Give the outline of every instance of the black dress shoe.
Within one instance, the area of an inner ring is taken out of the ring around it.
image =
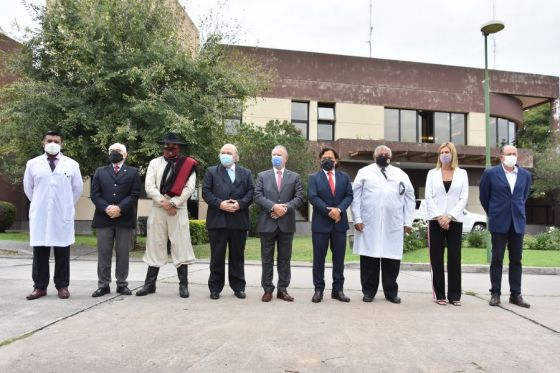
[[[210,294],[210,298],[214,300],[216,300],[220,298],[220,294],[217,292],[211,292]]]
[[[108,287],[100,287],[94,291],[91,296],[94,297],[99,297],[110,293],[110,288]]]
[[[530,308],[530,304],[524,301],[522,296],[520,294],[518,295],[510,295],[509,302],[512,304],[525,308]]]
[[[334,299],[338,300],[342,302],[350,302],[350,298],[346,296],[342,290],[340,291],[333,291],[331,294],[331,298]]]
[[[401,298],[398,296],[396,296],[392,298],[388,298],[386,299],[392,303],[396,304],[400,304],[401,302]]]
[[[368,303],[373,301],[374,300],[374,296],[370,295],[367,295],[367,294],[363,296],[363,299],[362,297],[363,302],[367,302]]]
[[[118,286],[116,292],[122,295],[131,295],[132,293],[130,289],[126,286]]]
[[[500,300],[500,295],[498,294],[492,294],[489,303],[490,306],[497,306],[501,303]]]
[[[314,303],[318,303],[322,301],[323,297],[323,292],[319,290],[316,290],[312,298],[312,302]]]
[[[241,290],[242,291],[235,291],[234,294],[237,298],[241,299],[245,299],[246,298],[246,294],[245,292]]]

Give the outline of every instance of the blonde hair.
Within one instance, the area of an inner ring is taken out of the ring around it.
[[[442,167],[442,163],[440,159],[440,153],[442,149],[446,147],[450,150],[452,158],[451,166],[453,170],[459,167],[458,163],[458,159],[457,152],[455,145],[451,142],[447,142],[442,144],[438,147],[437,158],[436,168],[439,169]]]

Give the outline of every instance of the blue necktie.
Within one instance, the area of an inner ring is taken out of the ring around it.
[[[228,174],[232,183],[235,181],[235,174],[233,169],[232,168],[228,168],[228,170],[227,168]]]

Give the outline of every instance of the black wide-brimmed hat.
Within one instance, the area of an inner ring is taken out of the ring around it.
[[[176,133],[168,133],[164,138],[163,140],[159,141],[158,140],[158,144],[165,144],[165,143],[169,144],[188,145],[188,143],[184,141],[180,135]]]

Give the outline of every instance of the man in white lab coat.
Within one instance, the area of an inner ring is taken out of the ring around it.
[[[392,153],[388,146],[380,145],[374,151],[375,164],[369,165],[359,170],[353,184],[354,199],[352,205],[352,209],[355,231],[353,251],[360,256],[360,268],[363,297],[364,302],[372,302],[378,290],[380,266],[382,274],[382,282],[385,298],[393,303],[400,303],[397,280],[403,253],[404,234],[412,232],[412,223],[415,206],[415,197],[413,187],[407,174],[399,168],[389,165]]]
[[[70,295],[68,290],[70,273],[69,263],[70,251],[70,245],[75,242],[74,227],[75,204],[83,192],[83,182],[78,163],[60,152],[62,145],[62,136],[59,132],[49,131],[44,137],[42,142],[44,147],[45,153],[28,161],[26,167],[24,175],[24,191],[31,203],[29,211],[30,244],[33,248],[33,259],[32,276],[34,283],[34,291],[27,296],[27,300],[33,300],[47,295],[47,289],[50,277],[49,266],[50,248],[54,247],[55,264],[54,279],[55,286],[58,291],[58,298],[67,299]]]

